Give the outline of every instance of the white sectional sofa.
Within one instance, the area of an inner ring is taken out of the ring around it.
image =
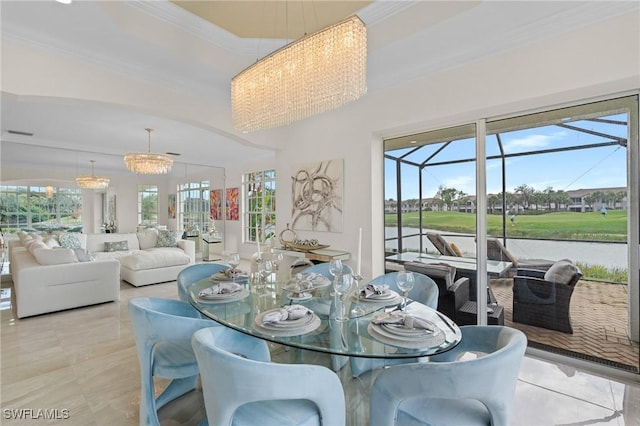
[[[16,313],[19,318],[83,306],[119,300],[120,278],[135,286],[139,286],[175,280],[179,272],[185,267],[195,262],[195,245],[194,241],[161,238],[161,245],[168,244],[173,246],[157,247],[159,238],[156,230],[139,233],[115,234],[64,234],[57,236],[38,236],[31,234],[9,242],[9,259],[15,297]],[[61,239],[64,247],[60,247]]]

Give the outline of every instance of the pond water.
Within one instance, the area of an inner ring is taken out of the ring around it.
[[[515,257],[525,259],[561,259],[565,258],[588,265],[600,265],[609,268],[627,269],[627,244],[610,242],[601,243],[572,241],[537,240],[523,239],[507,239],[506,246]],[[445,232],[440,232],[448,242],[456,244],[464,254],[472,256],[475,252],[475,242],[473,236],[461,235]],[[403,249],[420,250],[420,236],[404,238]],[[385,227],[386,238],[397,237],[397,227]],[[423,242],[423,248],[431,252],[437,251],[425,236]],[[403,235],[417,234],[420,229],[404,227],[402,231]],[[397,241],[388,241],[384,244],[387,249],[397,249]]]

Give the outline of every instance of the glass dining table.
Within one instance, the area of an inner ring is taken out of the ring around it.
[[[312,289],[302,297],[285,289],[286,283],[276,281],[257,285],[239,282],[241,289],[225,297],[204,297],[206,292],[219,283],[206,278],[189,286],[189,302],[205,316],[222,325],[264,340],[289,347],[343,356],[388,359],[426,357],[450,350],[460,342],[462,337],[459,327],[450,319],[441,313],[416,301],[407,300],[406,314],[429,324],[428,330],[405,330],[407,336],[394,334],[394,324],[376,324],[382,315],[395,315],[401,308],[401,299],[398,295],[380,300],[361,299],[355,290],[340,297],[334,294],[331,285]],[[269,316],[301,307],[309,314],[280,328],[264,320]],[[294,323],[300,323],[300,327],[294,327]]]

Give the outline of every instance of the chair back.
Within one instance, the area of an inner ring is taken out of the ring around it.
[[[413,272],[415,280],[414,288],[408,292],[408,297],[411,299],[419,302],[436,310],[437,307],[439,292],[437,284],[429,277],[421,273]],[[391,272],[378,276],[371,280],[370,284],[383,284],[388,285],[390,289],[402,294],[402,290],[399,289],[397,285],[397,278],[398,272]]]
[[[442,255],[453,256],[459,257],[458,255],[448,242],[439,234],[433,233],[427,233],[427,237],[433,245]]]
[[[286,423],[309,422],[311,413],[317,415],[318,423],[333,425],[345,424],[345,404],[342,386],[337,376],[330,370],[322,366],[298,364],[279,364],[270,362],[269,350],[265,341],[224,327],[215,327],[198,331],[193,336],[192,343],[200,368],[206,409],[209,424],[218,425],[243,424],[243,420],[265,424]]]
[[[518,259],[514,255],[509,252],[502,242],[495,238],[487,238],[487,257],[489,260],[502,261],[506,261],[511,262],[514,268],[518,268]]]
[[[301,273],[314,273],[322,275],[326,277],[331,280],[333,280],[333,276],[329,271],[330,263],[320,263],[306,268],[301,271]],[[351,267],[345,263],[343,263],[343,274],[353,274],[353,271]]]
[[[208,277],[216,273],[230,268],[230,265],[215,263],[201,263],[197,264],[193,264],[186,267],[179,272],[177,278],[178,296],[181,301],[188,302],[188,290],[189,286],[196,282]]]
[[[462,326],[462,342],[455,348],[443,354],[431,357],[430,362],[396,366],[385,369],[377,377],[372,387],[370,413],[371,425],[390,425],[408,418],[430,424],[476,424],[509,425],[518,374],[527,343],[525,335],[519,330],[502,326]]]
[[[157,410],[164,404],[193,389],[199,372],[195,356],[190,344],[190,340],[194,332],[202,328],[211,327],[213,321],[201,319],[198,311],[189,304],[178,300],[157,298],[138,297],[129,300],[128,308],[134,334],[141,376],[140,423],[158,425]],[[156,400],[153,377],[159,377],[169,379],[191,379],[182,381],[174,380]]]

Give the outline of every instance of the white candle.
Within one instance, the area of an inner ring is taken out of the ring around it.
[[[362,248],[362,228],[359,228],[358,250],[357,253],[357,275],[361,275],[361,260],[362,252],[361,254]]]
[[[256,239],[257,243],[258,259],[262,258],[261,257],[260,252],[261,254],[260,243],[260,227],[258,227],[257,230]]]

